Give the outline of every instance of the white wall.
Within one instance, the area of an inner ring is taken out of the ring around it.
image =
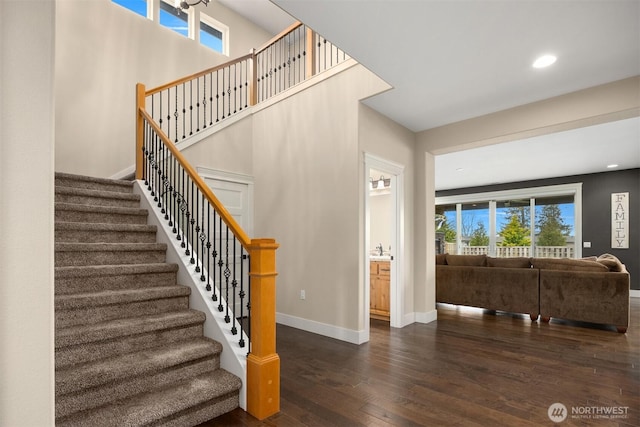
[[[57,0],[56,5],[56,69],[55,76],[56,104],[56,171],[107,177],[117,174],[134,165],[135,143],[135,84],[141,82],[149,89],[225,62],[230,59],[199,44],[107,0]],[[273,36],[213,0],[203,11],[230,27],[230,58],[247,54],[251,48],[258,47]]]
[[[391,244],[391,230],[393,226],[391,217],[392,211],[392,202],[390,193],[382,194],[376,194],[371,191],[369,200],[370,218],[370,250],[375,250],[381,243],[384,251],[388,251]]]
[[[54,395],[53,266],[53,169],[54,125],[53,119],[54,89],[53,79],[55,26],[54,22],[55,0],[8,1],[2,0],[0,4],[0,186],[0,234],[3,242],[0,246],[0,426],[54,426]]]

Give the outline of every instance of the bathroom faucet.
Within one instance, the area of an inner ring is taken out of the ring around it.
[[[375,248],[379,251],[379,255],[382,256],[383,254],[383,247],[381,243]]]

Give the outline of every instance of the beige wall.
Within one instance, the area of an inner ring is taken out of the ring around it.
[[[9,427],[32,426],[54,426],[54,406],[53,257],[53,170],[54,126],[53,119],[54,85],[53,81],[55,24],[54,20],[55,0],[0,1],[0,147],[0,234],[4,242],[0,247],[0,425]]]
[[[391,244],[392,214],[392,202],[390,193],[384,194],[376,194],[371,191],[369,200],[370,220],[370,250],[375,250],[378,245],[382,244],[384,251],[388,251]]]
[[[622,80],[502,111],[424,131],[417,134],[417,141],[425,150],[435,154],[440,154],[536,136],[543,135],[636,116],[640,115],[640,75]]]
[[[228,61],[228,57],[216,53],[174,32],[106,0],[57,0],[56,5],[56,64],[55,79],[56,101],[56,171],[84,174],[103,177],[114,176],[134,165],[135,85],[140,82],[151,88]],[[213,0],[203,11],[230,27],[230,58],[246,54],[252,48],[261,45],[272,36]]]
[[[281,245],[278,251],[278,271],[277,312],[292,316],[351,330],[361,330],[362,305],[361,268],[361,231],[363,220],[359,207],[363,178],[359,175],[358,110],[359,100],[387,87],[378,78],[358,64],[342,73],[259,112],[254,115],[254,163],[256,220],[255,227],[256,236],[276,238]],[[306,292],[306,300],[299,300],[299,294],[303,288]]]
[[[405,316],[410,316],[415,313],[417,308],[422,310],[422,306],[415,306],[415,293],[425,286],[425,282],[416,280],[415,271],[425,265],[420,259],[415,257],[416,249],[425,245],[425,241],[423,237],[415,233],[416,226],[421,220],[415,214],[416,189],[415,184],[417,178],[415,164],[415,134],[407,129],[363,104],[360,104],[359,115],[359,134],[360,150],[404,167],[404,261],[404,281],[400,284],[404,289],[404,310]],[[361,206],[360,218],[364,218],[364,206]],[[361,160],[361,169],[364,164]]]

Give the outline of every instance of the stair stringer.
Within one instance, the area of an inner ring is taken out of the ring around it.
[[[132,192],[141,196],[140,203],[141,208],[147,209],[149,213],[147,224],[157,226],[157,243],[167,243],[166,262],[178,264],[177,282],[182,285],[190,287],[189,306],[206,314],[206,318],[203,329],[204,336],[214,339],[222,344],[223,350],[220,355],[220,367],[240,378],[243,383],[239,393],[239,406],[246,411],[246,398],[247,394],[246,385],[246,359],[248,347],[241,348],[238,343],[240,336],[231,334],[229,324],[224,321],[225,313],[217,310],[217,302],[213,302],[200,279],[200,273],[193,272],[194,267],[190,262],[190,256],[184,255],[184,248],[180,247],[181,242],[173,237],[172,228],[168,225],[153,199],[145,187],[143,181],[135,180]],[[250,343],[246,334],[244,338],[245,343]]]

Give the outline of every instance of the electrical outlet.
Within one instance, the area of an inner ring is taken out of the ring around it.
[[[300,293],[300,298],[301,300],[305,300],[306,297],[305,290],[301,290]]]
[[[583,247],[586,248],[591,248],[591,242],[583,242]]]

